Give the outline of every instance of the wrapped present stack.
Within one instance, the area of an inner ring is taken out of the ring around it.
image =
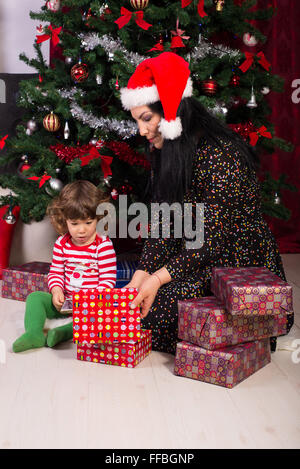
[[[25,301],[29,294],[35,291],[43,291],[48,292],[48,275],[51,264],[46,262],[31,262],[22,265],[10,267],[3,269],[2,282],[2,297],[21,301]],[[126,253],[117,257],[117,277],[116,288],[123,288],[130,280],[137,267],[138,262],[135,254]]]
[[[196,299],[178,301],[178,336],[182,341],[177,344],[174,373],[179,376],[183,376],[229,388],[233,387],[267,364],[271,361],[270,344],[270,337],[275,337],[286,334],[288,319],[292,314],[293,310],[292,299],[292,287],[267,269],[258,267],[240,268],[223,268],[219,267],[212,270],[211,290],[214,296]]]
[[[73,340],[77,345],[77,359],[98,363],[115,365],[132,368],[142,361],[151,351],[152,342],[150,330],[141,330],[140,307],[131,308],[131,304],[138,291],[134,288],[107,288],[103,289],[86,289],[76,290],[73,294]]]

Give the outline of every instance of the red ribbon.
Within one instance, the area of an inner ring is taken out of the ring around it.
[[[262,126],[254,132],[249,133],[250,143],[253,146],[255,146],[258,140],[259,136],[262,136],[268,138],[272,138],[272,136],[270,132],[268,131],[267,130],[265,126]]]
[[[49,28],[52,34],[45,34],[38,36],[37,34],[36,39],[36,40],[38,44],[43,42],[51,38],[52,43],[55,47],[59,43],[59,39],[58,35],[59,35],[63,27],[53,28],[52,25],[49,25],[48,30]]]
[[[119,28],[120,29],[122,28],[131,20],[133,13],[123,7],[121,7],[121,14],[122,16],[115,21]],[[148,23],[143,19],[144,12],[142,11],[136,11],[138,12],[134,12],[136,16],[135,20],[138,26],[145,30],[147,30],[153,25]]]
[[[204,17],[207,16],[207,15],[204,10],[204,0],[200,0],[198,1],[198,5],[197,7],[198,13],[200,17]],[[182,0],[181,4],[182,8],[184,8],[189,5],[193,1],[191,0]]]
[[[39,188],[41,188],[46,181],[52,178],[50,177],[52,176],[49,176],[45,174],[41,177],[39,177],[35,176],[26,178],[32,180],[36,181],[40,181],[39,184]]]
[[[79,159],[81,159],[81,166],[85,166],[85,165],[89,164],[89,162],[95,159],[101,158],[101,167],[103,174],[104,178],[105,178],[110,175],[112,175],[112,172],[110,166],[112,162],[113,158],[114,157],[103,155],[102,156],[94,146],[91,146],[89,153]]]
[[[0,147],[1,151],[3,149],[5,145],[5,141],[8,137],[8,135],[4,136],[0,141]]]
[[[254,54],[250,52],[245,52],[245,55],[246,59],[239,67],[242,71],[244,73],[248,70],[253,63],[255,55],[256,54]],[[259,64],[268,71],[271,66],[271,65],[267,60],[263,52],[262,51],[257,54]]]

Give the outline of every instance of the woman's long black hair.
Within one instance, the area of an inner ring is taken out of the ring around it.
[[[222,142],[226,142],[230,141],[238,151],[242,162],[244,164],[254,171],[258,168],[258,158],[252,147],[242,140],[240,136],[207,111],[201,103],[192,97],[182,99],[177,114],[181,119],[183,130],[181,136],[174,140],[165,139],[161,150],[155,150],[149,153],[152,170],[152,174],[151,189],[149,182],[148,191],[151,191],[151,200],[157,202],[182,202],[184,196],[189,189],[192,180],[193,162],[197,147],[203,138],[210,144],[223,148]],[[147,106],[154,112],[164,115],[161,101]]]

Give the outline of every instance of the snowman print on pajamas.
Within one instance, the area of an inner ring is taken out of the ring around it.
[[[82,287],[83,282],[86,278],[84,280],[84,273],[91,269],[91,273],[95,273],[96,270],[97,272],[97,264],[95,263],[86,263],[88,264],[82,263],[76,263],[70,265],[75,268],[74,269],[70,277],[70,283],[73,287],[78,288]]]

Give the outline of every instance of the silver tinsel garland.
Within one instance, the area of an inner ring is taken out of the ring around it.
[[[234,60],[239,60],[242,56],[241,52],[238,50],[231,49],[225,46],[221,45],[215,45],[211,43],[207,40],[202,37],[200,42],[198,46],[194,48],[193,52],[189,55],[192,61],[197,61],[202,59],[208,56],[208,55],[216,57],[221,59],[226,56]]]
[[[96,32],[92,32],[87,34],[81,33],[77,36],[80,38],[83,48],[87,51],[93,50],[100,45],[105,51],[108,56],[109,60],[113,60],[114,52],[118,51],[122,52],[127,61],[136,67],[140,63],[148,57],[142,56],[138,53],[130,52],[122,45],[122,41],[119,39],[115,39],[109,35],[99,36]]]
[[[59,90],[59,94],[65,99],[69,99],[70,103],[70,109],[72,116],[76,119],[80,120],[83,124],[87,125],[91,128],[95,129],[100,128],[108,133],[113,131],[119,134],[123,139],[129,138],[137,134],[137,126],[133,121],[125,120],[120,121],[116,119],[112,119],[94,116],[92,112],[86,112],[76,103],[75,98],[75,94],[78,93],[78,89],[74,87],[66,91],[65,89]],[[81,95],[82,97],[85,93],[81,90]]]
[[[83,48],[87,51],[93,50],[100,45],[104,49],[110,60],[112,60],[114,52],[118,51],[122,52],[127,61],[136,66],[144,60],[150,57],[143,56],[137,53],[129,52],[123,45],[120,39],[115,39],[109,35],[99,36],[99,33],[91,32],[86,34],[82,33],[78,35],[81,41]],[[189,54],[184,58],[189,61],[197,61],[202,59],[209,55],[220,58],[226,56],[234,60],[240,59],[242,55],[240,51],[232,49],[222,45],[214,45],[202,37],[199,43],[199,45],[194,48],[192,53]]]
[[[84,124],[94,129],[100,128],[107,132],[112,131],[117,133],[123,138],[129,138],[137,134],[137,127],[135,123],[131,121],[129,121],[105,118],[95,116],[90,112],[84,111],[81,107],[71,100],[70,107],[71,113],[73,117],[79,120]]]

